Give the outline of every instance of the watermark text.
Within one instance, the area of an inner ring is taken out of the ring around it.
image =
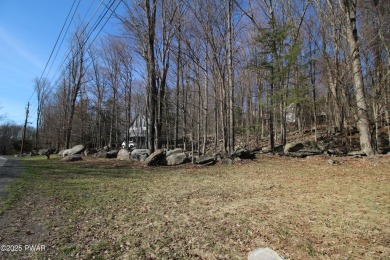
[[[22,244],[16,245],[9,245],[3,244],[1,245],[0,246],[0,252],[26,252],[24,251],[31,252],[41,252],[46,251],[46,246],[42,244],[30,244],[20,245]]]

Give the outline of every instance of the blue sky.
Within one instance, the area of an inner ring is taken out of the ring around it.
[[[11,0],[0,0],[0,115],[5,114],[7,119],[13,121],[18,124],[23,124],[25,117],[25,108],[29,99],[32,104],[31,109],[32,114],[28,121],[34,122],[36,106],[36,94],[32,96],[34,89],[34,78],[39,78],[41,75],[70,9],[72,8],[73,0],[37,0],[33,1]],[[82,0],[72,25],[69,30],[68,35],[73,32],[72,28],[81,21],[87,22],[90,18],[99,4],[101,0]],[[58,64],[64,57],[67,50],[68,42],[68,36],[67,35],[52,69],[47,77],[50,81],[58,72]],[[113,18],[104,29],[103,34],[108,31],[112,32],[115,22]],[[103,4],[98,12],[103,9]]]

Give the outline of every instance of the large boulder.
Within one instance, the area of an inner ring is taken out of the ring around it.
[[[287,143],[284,147],[284,153],[286,154],[300,151],[300,150],[304,149],[305,146],[304,145],[302,142],[290,142],[292,143]]]
[[[68,149],[64,150],[64,152],[62,154],[63,157],[65,157],[72,154],[72,149]]]
[[[87,156],[91,156],[97,153],[98,151],[95,149],[87,149],[84,151],[84,155]]]
[[[166,161],[167,165],[171,166],[176,165],[184,164],[185,163],[190,162],[190,160],[187,155],[187,154],[183,152],[181,153],[176,153],[170,154],[170,155],[166,157]]]
[[[282,145],[278,145],[274,147],[274,153],[276,153],[282,155],[284,152],[284,146]]]
[[[251,151],[247,149],[241,148],[239,149],[237,149],[231,156],[233,159],[239,157],[237,158],[244,159],[255,159],[255,154]]]
[[[366,156],[366,154],[362,151],[351,151],[347,153],[348,156],[359,157]]]
[[[141,161],[141,159],[146,159],[150,154],[150,150],[148,149],[134,149],[131,153],[131,158],[133,159],[137,159],[135,160]]]
[[[277,253],[273,250],[269,248],[257,248],[259,249],[252,250],[248,255],[248,260],[284,260],[284,258],[280,257],[278,253]]]
[[[106,158],[107,156],[107,151],[103,150],[101,150],[96,153],[92,155],[92,157],[99,158]]]
[[[58,153],[59,156],[63,156],[63,154],[65,150],[60,150]]]
[[[130,158],[130,154],[128,150],[126,149],[120,149],[117,155],[117,159],[120,160],[129,160]]]
[[[221,163],[224,164],[233,164],[234,162],[234,160],[230,158],[226,158],[222,159]],[[237,158],[239,158],[238,156]]]
[[[85,149],[85,147],[84,146],[80,144],[81,145],[77,145],[71,148],[71,154],[81,154]]]
[[[182,148],[177,148],[175,149],[166,151],[166,156],[169,157],[170,155],[182,153],[184,152]]]
[[[291,143],[287,143],[284,147],[284,154],[289,156],[296,157],[304,157],[322,154],[323,153],[322,146],[320,149],[316,142],[293,142]]]
[[[78,161],[82,160],[82,159],[81,155],[77,154],[72,154],[70,155],[69,155],[61,159],[60,161],[65,162],[71,162]]]
[[[204,165],[210,165],[215,164],[216,160],[217,159],[213,156],[207,155],[203,156],[202,156],[196,159],[195,164]]]
[[[165,151],[161,149],[159,149],[154,152],[148,157],[145,159],[144,163],[146,166],[150,166],[159,165],[160,163],[161,162],[166,159],[165,155]]]
[[[118,150],[110,150],[110,151],[106,153],[106,158],[117,158],[118,152]]]
[[[272,151],[271,147],[264,147],[260,150],[264,153],[271,153]]]
[[[80,154],[85,150],[85,147],[82,145],[77,145],[71,148],[72,149],[67,149],[62,152],[63,151],[60,151],[59,155],[62,155],[64,157],[69,156],[67,155]]]

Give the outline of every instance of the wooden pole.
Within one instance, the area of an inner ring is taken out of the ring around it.
[[[28,102],[26,110],[26,117],[23,131],[23,135],[21,147],[20,153],[21,155],[23,154],[23,150],[24,146],[26,133],[26,129],[28,121],[29,107],[29,102]]]

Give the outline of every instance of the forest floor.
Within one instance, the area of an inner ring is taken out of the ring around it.
[[[291,158],[259,154],[255,160],[242,162],[232,165],[216,165],[209,167],[200,167],[189,164],[181,167],[144,167],[136,163],[105,159],[86,158],[81,162],[61,163],[54,157],[51,161],[41,157],[23,158],[27,173],[11,186],[11,199],[1,206],[0,227],[1,259],[216,259],[246,259],[248,252],[259,247],[270,247],[287,259],[390,259],[390,155],[371,158],[338,157],[339,165],[329,165],[326,157]],[[21,245],[21,247],[4,247],[4,245]],[[41,246],[32,251],[31,245]]]

